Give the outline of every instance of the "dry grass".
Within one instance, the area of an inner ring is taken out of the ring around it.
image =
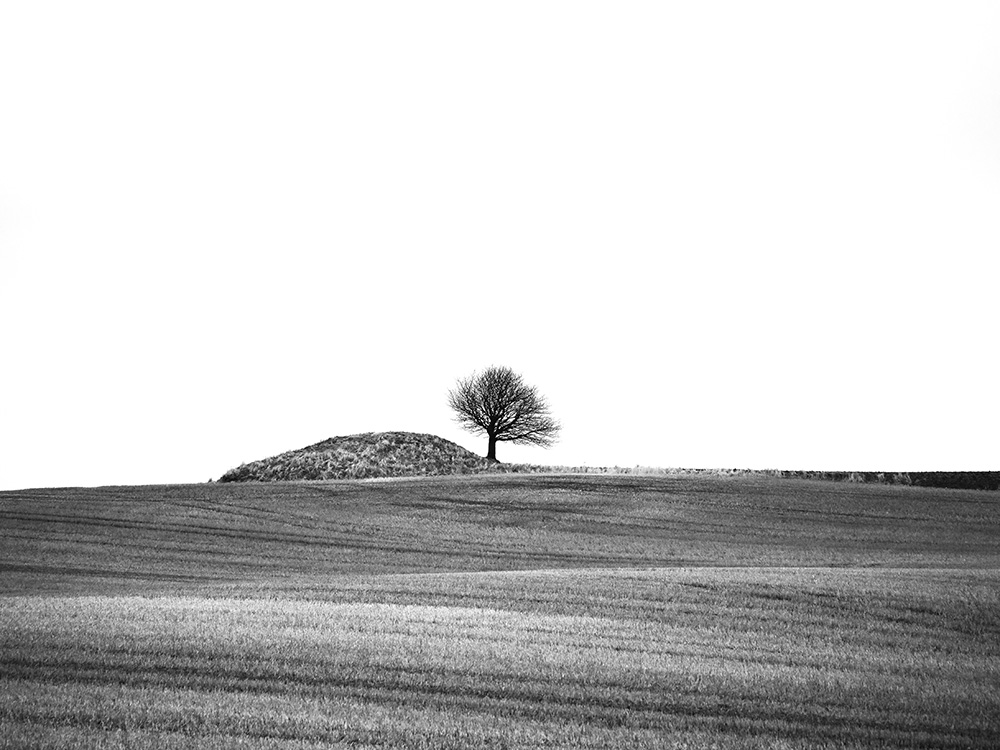
[[[197,747],[241,739],[256,747],[271,742],[352,743],[414,747],[509,746],[660,747],[674,739],[690,747],[756,747],[761,739],[797,747],[990,747],[1000,732],[1000,578],[995,573],[890,571],[691,569],[640,571],[570,571],[379,577],[331,585],[322,599],[274,599],[98,597],[18,597],[9,599],[0,621],[4,640],[2,721],[16,736],[59,737],[81,744],[128,739],[139,747],[166,733]]]

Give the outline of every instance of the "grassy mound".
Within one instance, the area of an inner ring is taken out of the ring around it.
[[[353,479],[485,473],[489,471],[512,471],[516,466],[494,464],[450,441],[433,435],[408,432],[372,432],[330,438],[313,445],[242,465],[225,473],[219,482]]]

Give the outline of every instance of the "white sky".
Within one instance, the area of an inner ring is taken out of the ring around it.
[[[483,454],[486,440],[462,432],[451,420],[445,395],[457,378],[493,363],[511,366],[544,393],[564,426],[561,442],[549,451],[500,444],[500,459],[562,464],[901,470],[1000,470],[996,256],[1000,237],[1000,3],[992,2],[351,2],[57,2],[9,0],[0,10],[0,488],[205,481],[234,466],[336,435],[387,429],[435,433]]]

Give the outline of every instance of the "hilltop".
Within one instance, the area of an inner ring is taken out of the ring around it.
[[[446,439],[430,434],[399,431],[361,433],[329,438],[315,444],[244,464],[228,471],[220,478],[220,482],[256,482],[359,479],[482,474],[530,473],[621,474],[671,476],[728,476],[793,478],[856,483],[892,484],[961,489],[1000,490],[1000,472],[902,472],[770,470],[585,466],[552,466],[491,462]]]
[[[248,463],[226,472],[219,482],[357,479],[414,476],[437,476],[518,470],[518,465],[492,463],[455,443],[434,435],[399,431],[387,432],[371,432],[330,438],[312,445]]]

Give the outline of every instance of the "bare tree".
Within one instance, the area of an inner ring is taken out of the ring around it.
[[[456,413],[456,420],[466,429],[475,434],[486,434],[488,438],[487,460],[496,461],[496,442],[503,441],[519,444],[531,444],[546,447],[555,442],[560,426],[550,415],[548,404],[535,388],[526,384],[521,376],[506,367],[491,366],[484,371],[459,380],[448,395],[450,405]]]

